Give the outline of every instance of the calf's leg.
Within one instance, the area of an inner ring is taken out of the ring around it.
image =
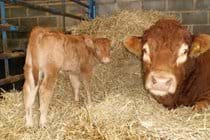
[[[58,73],[58,69],[56,67],[52,66],[48,66],[48,67],[44,72],[44,77],[42,82],[41,83],[39,93],[40,109],[40,125],[41,127],[45,127],[47,122],[47,116],[48,108],[50,103],[51,97],[52,97],[55,85]]]
[[[82,75],[82,79],[84,86],[85,89],[87,94],[87,99],[89,105],[91,102],[91,96],[90,87],[89,82],[90,84],[91,73],[83,73]]]
[[[38,85],[35,85],[36,82],[35,81],[32,71],[32,67],[26,65],[24,68],[24,72],[25,80],[23,88],[24,99],[25,111],[26,115],[25,113],[26,124],[25,122],[26,127],[31,127],[33,126],[32,111],[32,107],[34,103],[35,97],[38,89]]]
[[[75,97],[75,101],[79,101],[79,92],[80,84],[80,80],[78,75],[70,74],[69,73],[69,77],[74,91]]]

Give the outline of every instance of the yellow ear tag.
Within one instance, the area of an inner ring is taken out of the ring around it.
[[[199,51],[200,49],[200,45],[196,43],[195,46],[195,51]]]
[[[190,55],[190,57],[195,57],[199,56],[201,52],[200,51],[200,45],[198,43],[194,43],[193,45],[192,43],[192,49]]]

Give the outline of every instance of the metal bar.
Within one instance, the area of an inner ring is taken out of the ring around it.
[[[6,17],[5,14],[6,16],[5,11],[5,3],[2,1],[0,1],[1,13],[1,24],[6,24]],[[3,48],[3,52],[7,52],[7,35],[6,31],[2,31],[2,36]],[[9,63],[8,59],[4,59],[5,74],[5,77],[8,77],[9,75]]]
[[[2,25],[1,23],[0,27],[0,31],[18,31],[19,30],[18,27],[10,25]]]
[[[62,5],[63,13],[67,12],[66,11],[66,7],[65,0],[62,0]],[[63,32],[67,31],[66,30],[65,19],[65,15],[63,15]]]
[[[89,8],[89,6],[87,4],[83,3],[78,0],[71,0],[71,1],[76,3],[84,7]]]
[[[96,10],[95,1],[93,0],[88,0],[89,5],[88,12],[88,16],[90,19],[94,19],[96,16]]]
[[[24,57],[25,56],[25,52],[2,52],[4,53],[0,53],[0,60],[3,59],[15,58],[20,57]]]
[[[20,80],[23,80],[24,79],[24,75],[22,74],[18,74],[20,75],[10,76],[9,76],[3,79],[0,79],[0,86],[3,85],[16,82]]]
[[[25,27],[21,26],[21,27],[10,25],[11,26],[5,25],[1,25],[0,23],[0,31],[14,31],[18,32],[16,31],[21,32],[29,32],[30,30]]]
[[[6,24],[5,10],[5,7],[4,2],[0,2],[1,8],[1,24],[4,25]],[[6,51],[7,49],[7,36],[6,31],[2,31],[2,35],[3,45],[3,51]]]
[[[21,0],[14,0],[12,1],[19,5],[25,6],[29,8],[36,9],[42,11],[49,12],[53,14],[59,15],[63,15],[67,17],[69,17],[80,20],[85,20],[85,18],[80,16],[78,16],[71,14],[67,13],[63,13],[63,12],[58,10],[54,8],[49,8],[42,6],[36,5],[26,2],[25,2]]]
[[[92,9],[93,7],[93,13],[91,14],[93,14],[92,18],[95,18],[96,16],[96,4],[95,0],[93,0],[93,4]]]

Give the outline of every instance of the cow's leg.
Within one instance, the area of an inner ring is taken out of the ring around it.
[[[210,91],[205,94],[200,98],[198,100],[195,104],[193,108],[193,110],[198,111],[202,111],[208,109],[208,108],[210,104]]]
[[[44,72],[44,77],[42,82],[41,83],[39,93],[40,109],[40,125],[41,127],[45,127],[47,120],[47,115],[48,109],[52,95],[53,95],[53,92],[55,85],[58,73],[58,69],[56,67],[52,66],[48,66],[46,70]]]
[[[73,88],[75,97],[75,101],[79,101],[79,92],[80,84],[80,80],[78,75],[70,74],[69,73],[69,77]]]
[[[24,69],[25,83],[24,81],[23,91],[24,97],[25,113],[26,113],[25,116],[26,121],[25,125],[28,127],[32,127],[33,126],[32,111],[32,106],[33,106],[36,94],[37,93],[38,85],[35,85],[34,77],[33,76],[32,69],[31,67],[26,65]]]

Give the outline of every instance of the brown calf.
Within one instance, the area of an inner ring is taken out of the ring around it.
[[[191,36],[190,32],[182,26],[178,21],[174,20],[167,20],[163,19],[158,21],[157,23],[145,31],[142,37],[138,37],[132,36],[125,39],[124,44],[127,49],[131,52],[139,56],[143,62],[142,64],[143,68],[144,78],[144,83],[145,87],[152,95],[158,102],[162,104],[169,109],[178,107],[179,105],[192,106],[197,110],[202,110],[207,108],[210,103],[210,36],[203,34],[196,36]]]
[[[40,124],[42,127],[46,124],[46,120],[47,112],[50,100],[52,96],[59,70],[61,70],[69,72],[69,77],[73,87],[76,101],[79,101],[79,95],[80,79],[83,81],[88,98],[88,102],[91,102],[91,98],[89,86],[89,79],[91,78],[91,74],[96,61],[94,60],[97,58],[102,62],[107,64],[110,60],[110,40],[103,38],[94,38],[86,35],[82,36],[66,35],[60,32],[50,31],[49,29],[37,27],[32,30],[30,36],[27,50],[27,54],[24,69],[25,82],[23,87],[25,108],[26,114],[26,126],[33,126],[32,113],[32,106],[34,102],[37,91],[39,91],[40,109],[41,116],[40,117]]]

